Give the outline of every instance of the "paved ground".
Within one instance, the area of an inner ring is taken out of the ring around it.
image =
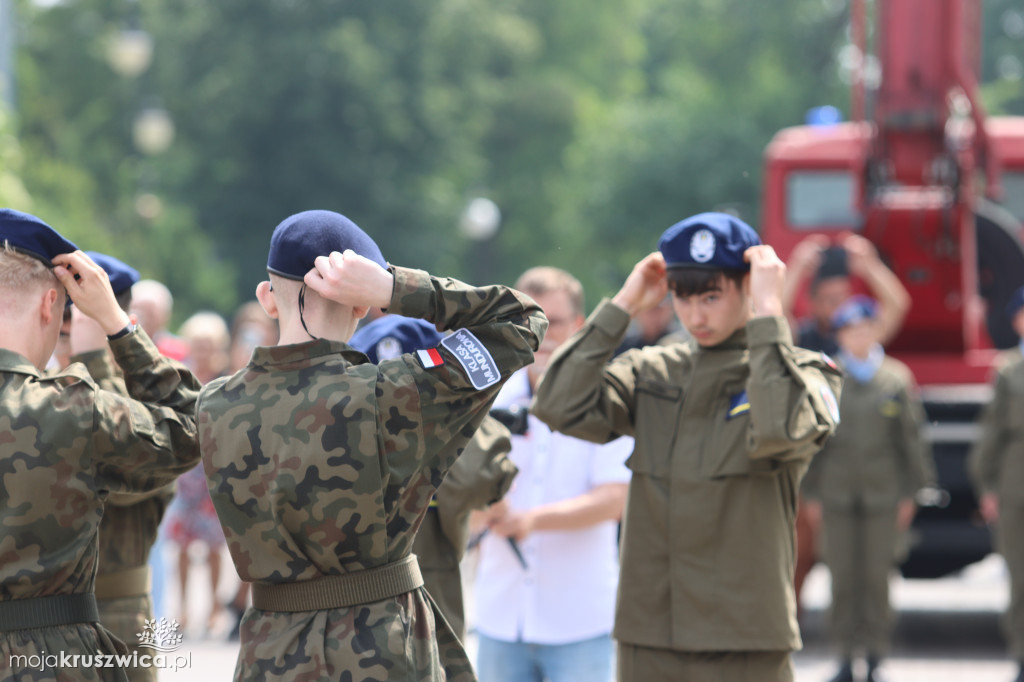
[[[893,655],[884,665],[889,682],[1013,682],[1017,667],[1005,657],[998,617],[1008,600],[1005,568],[999,557],[990,557],[956,577],[933,581],[906,581],[894,577],[893,599],[898,612]],[[828,571],[819,566],[810,575],[804,597],[807,610],[804,626],[805,649],[795,656],[796,682],[825,682],[835,670],[827,642],[826,623],[829,582]],[[161,672],[160,682],[191,682],[195,680],[231,680],[238,645],[226,641],[222,633],[228,624],[226,618],[219,622],[212,633],[203,634],[197,625],[187,628],[181,653],[191,656],[188,669]],[[208,573],[202,563],[197,563],[189,589],[191,622],[198,625],[204,621],[209,597]],[[169,584],[165,595],[165,608],[170,612],[156,616],[176,617],[178,603],[173,553],[167,552]],[[225,561],[225,572],[217,592],[223,600],[233,593],[237,581],[229,561]],[[466,645],[473,651],[476,643],[471,636]]]

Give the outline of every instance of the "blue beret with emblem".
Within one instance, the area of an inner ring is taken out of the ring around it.
[[[850,325],[875,319],[877,312],[877,305],[873,299],[864,295],[856,295],[847,299],[836,309],[831,318],[832,327],[836,331]]]
[[[93,251],[84,252],[106,272],[110,281],[114,294],[119,295],[130,288],[141,279],[139,272],[113,256]]]
[[[395,315],[386,315],[363,326],[355,333],[349,342],[350,346],[366,354],[373,363],[397,357],[403,354],[412,353],[437,346],[444,335],[438,331],[434,325],[426,320]]]
[[[705,212],[688,218],[674,225],[664,232],[659,242],[659,249],[664,257],[668,268],[693,267],[750,271],[749,263],[744,261],[744,253],[748,248],[762,244],[755,230],[737,217],[725,213]]]
[[[267,267],[269,272],[289,279],[301,281],[314,266],[315,259],[320,256],[327,256],[332,252],[350,250],[379,264],[384,269],[387,264],[379,248],[372,238],[345,216],[331,211],[311,210],[292,215],[280,223],[275,229],[271,239]]]
[[[60,235],[57,231],[35,216],[9,208],[2,208],[0,212],[0,243],[39,260],[52,267],[52,258],[60,254],[73,252],[78,249],[74,244]]]
[[[1015,291],[1007,305],[1006,310],[1008,317],[1012,320],[1023,307],[1024,309],[1024,286]]]

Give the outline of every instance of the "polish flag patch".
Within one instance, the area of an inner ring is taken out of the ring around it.
[[[424,350],[418,350],[417,355],[423,367],[428,369],[440,366],[444,364],[443,358],[436,348],[431,348]]]

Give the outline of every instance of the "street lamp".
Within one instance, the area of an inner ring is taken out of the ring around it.
[[[501,221],[501,212],[497,205],[490,199],[483,197],[477,197],[470,201],[463,212],[460,224],[460,229],[463,235],[474,241],[484,241],[493,238],[497,232]]]
[[[493,237],[497,234],[501,221],[501,211],[493,201],[484,197],[477,197],[470,200],[463,212],[459,225],[460,232],[473,243],[469,252],[473,261],[471,268],[473,278],[478,284],[493,277],[491,265]]]
[[[159,154],[167,150],[173,141],[175,134],[175,127],[172,119],[166,110],[156,107],[151,107],[142,110],[136,117],[133,123],[133,140],[136,148],[145,154],[150,155]]]
[[[142,74],[149,66],[152,60],[153,48],[153,41],[151,36],[145,31],[137,29],[122,29],[108,38],[106,49],[107,60],[112,69],[120,75],[129,78],[134,78]]]

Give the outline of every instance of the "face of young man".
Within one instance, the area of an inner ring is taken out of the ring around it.
[[[677,316],[682,324],[702,347],[713,347],[725,341],[736,331],[745,325],[750,316],[749,303],[743,290],[733,280],[723,277],[719,281],[719,289],[683,297],[673,294],[673,305]]]
[[[847,325],[836,332],[836,340],[840,348],[856,358],[865,359],[869,356],[871,349],[879,342],[879,332],[877,324],[869,320],[859,322]]]
[[[531,380],[535,383],[543,373],[554,351],[567,340],[583,325],[584,319],[582,315],[574,310],[569,294],[563,291],[552,291],[545,294],[534,296],[534,300],[540,305],[548,319],[549,325],[543,340],[538,350],[534,354],[535,360],[528,370]]]
[[[852,294],[852,286],[849,277],[838,276],[824,279],[818,282],[810,299],[811,312],[815,319],[824,327],[828,327],[832,316],[842,303],[846,301]]]

